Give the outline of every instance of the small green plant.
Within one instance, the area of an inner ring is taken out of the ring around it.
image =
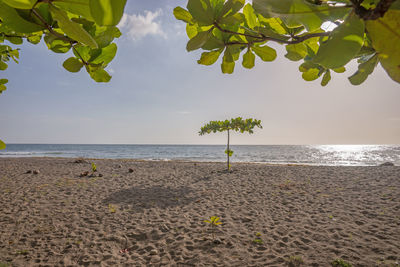
[[[259,244],[263,244],[263,241],[261,237],[261,233],[257,232],[256,235],[256,237],[253,241],[253,243]]]
[[[115,205],[111,204],[109,204],[108,207],[110,213],[115,213],[117,209]]]
[[[229,172],[231,166],[230,163],[230,158],[233,154],[233,150],[230,149],[230,131],[234,131],[243,133],[247,132],[252,135],[254,127],[262,128],[261,124],[261,120],[253,119],[251,118],[247,119],[243,119],[240,117],[234,119],[222,121],[211,121],[202,127],[198,135],[210,134],[208,133],[214,132],[212,133],[227,131],[227,147],[225,153],[227,156],[227,168]]]
[[[295,255],[297,256],[290,256],[288,260],[287,259],[288,265],[290,267],[295,267],[300,266],[305,263],[304,262],[301,256],[299,255]]]
[[[29,254],[28,250],[19,250],[18,249],[17,254],[22,255],[28,255]]]
[[[91,163],[91,169],[92,173],[90,175],[90,171],[86,171],[81,173],[79,176],[82,177],[93,177],[97,176],[94,174],[97,172],[97,167],[95,163]],[[103,175],[99,174],[98,176],[100,177]]]
[[[352,267],[352,265],[351,264],[347,262],[342,259],[335,259],[335,260],[331,262],[331,266],[336,267]]]
[[[9,267],[9,264],[1,262],[0,263],[0,267]]]
[[[91,163],[92,171],[93,173],[97,172],[97,167],[95,163]]]
[[[209,220],[205,220],[203,221],[209,224],[210,224],[212,231],[212,236],[215,241],[215,231],[217,226],[222,224],[223,223],[219,221],[220,219],[219,217],[215,216],[211,216]]]

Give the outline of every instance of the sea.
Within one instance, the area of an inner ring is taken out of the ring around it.
[[[234,152],[231,161],[236,162],[266,163],[273,164],[298,164],[332,166],[376,166],[388,162],[394,163],[396,166],[400,166],[400,145],[234,145],[230,147]],[[0,158],[9,157],[48,157],[87,158],[102,159],[106,158],[115,159],[133,159],[155,161],[189,161],[212,162],[222,162],[226,161],[225,146],[221,145],[126,145],[82,144],[8,144],[6,150],[0,150]]]

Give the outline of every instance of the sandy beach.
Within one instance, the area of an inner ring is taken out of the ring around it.
[[[159,162],[124,160],[87,160],[82,163],[74,163],[75,159],[55,158],[0,158],[0,266],[11,266],[330,266],[332,261],[340,258],[356,266],[399,266],[400,258],[400,167],[334,167],[312,166],[277,166],[258,164],[233,164],[233,171],[227,174],[224,163]],[[91,171],[91,161],[97,165],[96,177],[78,177],[82,172]],[[212,216],[219,216],[222,224],[213,228],[205,221]],[[38,170],[38,174],[26,172]]]

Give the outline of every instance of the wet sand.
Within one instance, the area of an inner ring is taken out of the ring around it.
[[[277,166],[258,164],[233,164],[233,171],[227,174],[224,163],[164,162],[148,162],[128,160],[87,160],[83,163],[74,163],[74,159],[50,158],[0,158],[0,262],[12,266],[295,266],[298,262],[304,262],[300,266],[329,266],[333,260],[341,258],[355,266],[396,266],[400,261],[400,167],[335,167],[313,166]],[[91,162],[95,162],[98,170],[95,177],[78,177],[83,172],[91,170]],[[205,222],[211,216],[219,216],[222,224],[213,228]],[[25,173],[29,170],[39,170],[39,174]]]

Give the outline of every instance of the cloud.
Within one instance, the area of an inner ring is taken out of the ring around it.
[[[161,23],[155,19],[162,15],[162,10],[158,10],[154,12],[149,11],[145,11],[143,15],[141,14],[136,15],[134,14],[130,15],[125,13],[122,18],[118,26],[122,31],[126,33],[132,40],[136,41],[141,39],[148,35],[162,36],[162,37],[166,38],[166,34],[164,32],[161,28]]]

